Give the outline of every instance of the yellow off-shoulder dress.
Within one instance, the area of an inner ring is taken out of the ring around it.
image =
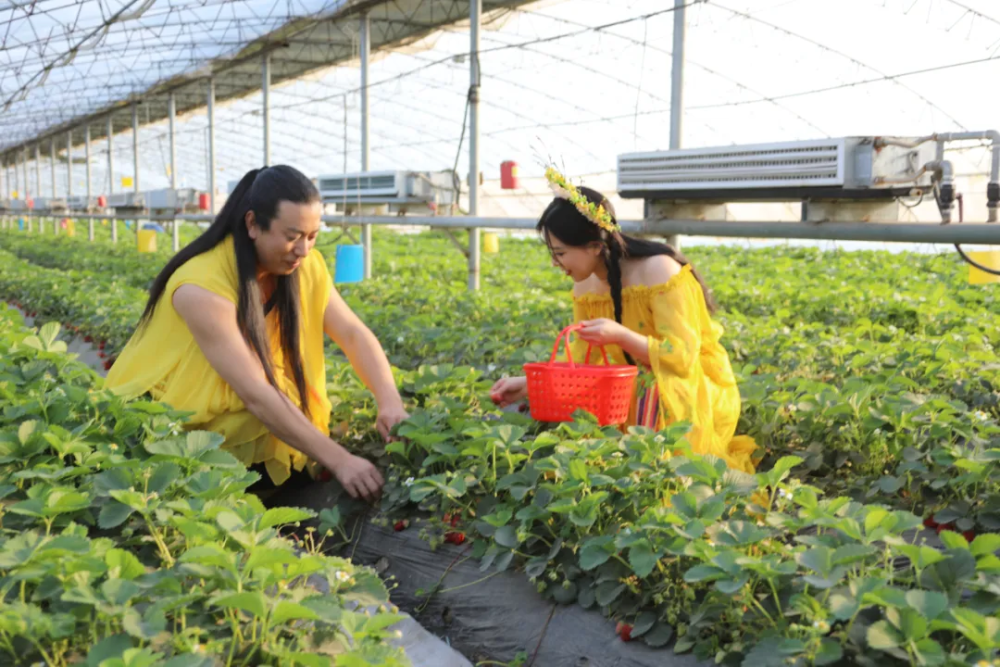
[[[188,429],[214,431],[226,437],[223,447],[246,465],[263,464],[273,482],[279,485],[289,478],[292,470],[301,471],[309,461],[305,455],[270,434],[262,422],[250,413],[236,393],[211,366],[185,323],[173,306],[172,297],[176,289],[185,284],[196,285],[237,304],[238,282],[233,239],[228,237],[215,248],[188,261],[172,275],[151,319],[143,329],[135,332],[108,374],[105,386],[118,394],[130,399],[149,393],[154,400],[163,401],[176,409],[193,413],[186,425]],[[300,290],[300,347],[303,358],[303,370],[308,387],[311,422],[323,433],[328,433],[331,408],[326,392],[326,374],[324,352],[324,316],[333,285],[325,260],[314,248],[298,269]],[[290,370],[286,369],[278,332],[277,312],[272,310],[266,320],[274,369],[280,390],[297,405],[302,405]]]
[[[734,436],[741,409],[741,399],[727,352],[719,342],[723,332],[721,325],[712,319],[706,305],[702,289],[689,266],[684,266],[681,271],[665,283],[653,286],[627,286],[622,291],[622,324],[630,330],[647,337],[651,372],[655,379],[655,392],[638,391],[632,405],[629,424],[653,424],[659,430],[674,422],[687,421],[693,426],[687,437],[695,453],[719,455],[732,468],[750,473],[755,471],[752,455],[757,446],[750,436]],[[574,322],[603,318],[614,320],[614,308],[610,293],[591,293],[574,298]],[[574,360],[585,360],[588,344],[574,337],[570,347]],[[614,345],[605,348],[611,364],[628,364],[621,347]],[[591,356],[591,363],[604,363],[596,351]],[[642,404],[651,398],[652,405]]]

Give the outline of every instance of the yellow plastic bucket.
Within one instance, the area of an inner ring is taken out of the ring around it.
[[[987,251],[971,251],[967,252],[968,256],[978,263],[986,267],[996,270],[1000,270],[1000,250],[989,250]],[[969,265],[969,283],[973,285],[987,284],[1000,282],[1000,276],[993,275],[980,270],[974,266]]]
[[[151,253],[156,252],[157,248],[156,239],[156,231],[152,230],[139,230],[137,235],[138,251],[141,253]]]
[[[499,241],[498,236],[494,233],[487,232],[483,234],[483,253],[495,254],[499,253]]]
[[[69,237],[75,237],[75,220],[69,218],[66,222],[66,232]]]

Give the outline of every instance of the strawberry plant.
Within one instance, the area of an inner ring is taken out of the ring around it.
[[[799,248],[694,248],[692,256],[714,290],[744,402],[739,431],[754,435],[765,457],[756,476],[741,475],[685,450],[682,424],[660,433],[599,429],[585,417],[556,428],[493,410],[486,393],[493,379],[549,355],[554,334],[572,317],[568,283],[548,267],[544,248],[534,240],[505,240],[502,254],[484,257],[482,293],[464,291],[465,262],[440,235],[396,235],[376,231],[375,280],[340,287],[343,295],[383,342],[414,416],[398,430],[406,439],[386,446],[374,436],[375,403],[334,345],[327,350],[334,437],[388,466],[382,523],[416,531],[436,546],[470,548],[487,570],[521,568],[547,599],[603,609],[634,640],[732,664],[964,664],[997,659],[997,531],[1000,526],[1000,489],[996,470],[1000,385],[994,350],[1000,339],[996,293],[965,284],[965,267],[952,257],[888,252],[830,252]],[[18,232],[0,232],[0,296],[45,319],[61,320],[101,343],[112,360],[132,330],[157,264],[122,244],[117,249],[68,238],[44,245]],[[74,497],[58,497],[65,511],[50,518],[54,529],[74,519]],[[142,511],[130,507],[126,524],[142,531]],[[63,491],[38,492],[36,505]]]
[[[68,664],[204,666],[220,664],[327,665],[406,665],[403,653],[390,644],[399,615],[387,609],[388,593],[374,572],[322,553],[322,540],[311,534],[300,545],[281,537],[277,529],[312,518],[312,511],[281,507],[266,509],[246,489],[257,477],[220,448],[220,435],[181,431],[183,416],[160,404],[143,401],[124,402],[101,389],[97,374],[67,357],[55,323],[33,333],[20,326],[16,312],[0,307],[0,653],[6,664]]]

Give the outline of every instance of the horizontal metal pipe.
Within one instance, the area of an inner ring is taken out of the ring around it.
[[[800,222],[776,222],[668,220],[622,220],[623,232],[662,236],[677,234],[689,236],[714,237],[920,243],[1000,245],[1000,225],[968,222],[963,224],[835,222],[814,223]],[[505,218],[425,216],[343,216],[329,215],[322,218],[323,222],[333,226],[366,224],[401,227],[408,226],[461,229],[535,230],[536,218]],[[59,213],[60,216],[81,219],[100,219],[168,221],[211,222],[214,217],[207,215],[161,215],[138,212],[131,214],[91,214]],[[43,211],[6,213],[10,215],[48,217]]]

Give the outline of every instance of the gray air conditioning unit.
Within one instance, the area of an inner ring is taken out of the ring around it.
[[[36,198],[34,201],[34,211],[67,211],[67,200],[62,198]]]
[[[898,197],[930,192],[937,148],[933,142],[915,144],[916,139],[868,136],[746,145],[672,150],[623,154],[618,157],[618,189],[621,197],[647,199],[650,214],[668,217],[698,217],[697,211],[715,211],[699,217],[716,217],[724,204],[739,202],[808,202],[803,219],[865,219],[885,221],[897,217]]]
[[[176,212],[193,211],[198,209],[198,192],[192,188],[175,189],[167,188],[145,192],[145,205],[151,210],[162,210]]]
[[[69,197],[67,201],[69,210],[78,211],[87,211],[97,208],[98,200],[96,197],[90,197],[89,199],[84,195]]]
[[[345,213],[364,212],[389,212],[401,215],[408,212],[418,213],[449,213],[455,201],[455,192],[458,181],[454,171],[428,172],[400,171],[381,171],[334,175],[320,175],[315,179],[324,203],[335,205],[338,210]]]
[[[113,193],[107,197],[107,203],[109,208],[116,209],[145,209],[145,193],[125,192],[120,193]]]

